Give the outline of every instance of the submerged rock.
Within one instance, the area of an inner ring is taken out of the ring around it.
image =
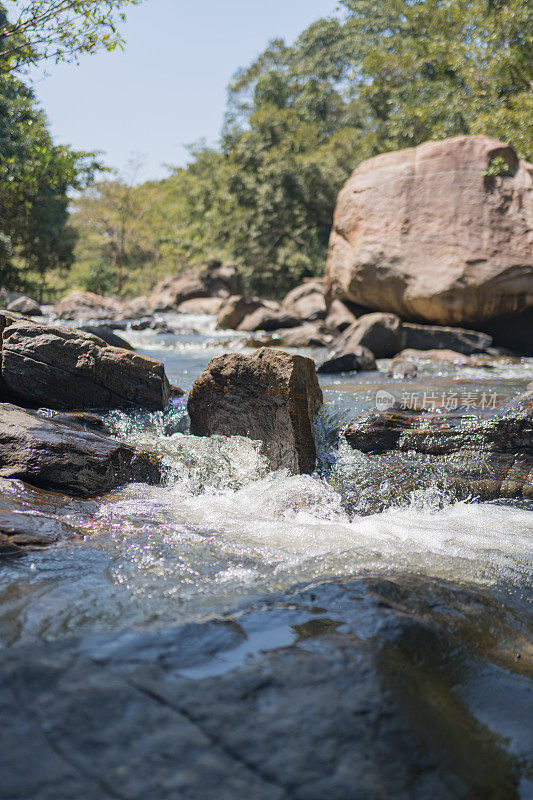
[[[245,436],[262,442],[264,451],[273,469],[287,468],[295,473],[312,473],[315,467],[316,451],[311,420],[322,405],[323,399],[316,375],[314,361],[305,357],[263,347],[252,355],[228,354],[212,359],[207,368],[195,382],[188,399],[188,410],[191,420],[191,434],[199,436],[209,436],[213,434]]]
[[[375,472],[378,480],[380,475],[379,456],[396,451],[417,459],[416,466],[420,466],[419,457],[423,456],[427,471],[448,488],[452,488],[458,498],[473,496],[483,499],[508,498],[533,498],[533,392],[527,392],[513,401],[491,412],[490,416],[480,417],[466,410],[426,412],[394,408],[385,412],[369,412],[350,423],[344,432],[345,439],[351,447],[376,459]],[[407,492],[417,488],[414,481],[410,487],[403,486]],[[387,477],[394,484],[395,474]]]
[[[158,457],[152,454],[141,452],[130,446],[110,438],[64,424],[3,402],[0,406],[0,477],[19,479],[38,487],[88,497],[102,494],[128,482],[158,483],[161,478],[161,467]]]
[[[530,686],[525,675],[530,658],[514,658],[526,631],[518,619],[482,593],[419,577],[347,579],[278,595],[235,615],[158,631],[117,633],[68,639],[53,643],[5,648],[0,652],[0,699],[3,733],[2,793],[7,798],[102,800],[103,796],[155,800],[468,800],[509,800],[520,797],[531,765],[531,733],[528,714]]]
[[[2,379],[6,392],[18,401],[28,404],[64,410],[88,408],[93,409],[107,409],[137,406],[153,410],[161,410],[167,405],[170,391],[163,364],[158,361],[107,345],[99,338],[89,333],[65,327],[48,327],[35,324],[12,321],[3,317],[4,327],[2,334]]]

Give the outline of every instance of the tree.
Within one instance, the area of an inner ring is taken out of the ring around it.
[[[125,21],[125,6],[138,4],[142,0],[7,0],[0,8],[0,63],[12,69],[45,59],[64,60],[75,60],[81,53],[91,53],[100,48],[111,50],[124,44],[117,25]]]
[[[32,91],[13,75],[0,72],[0,283],[10,288],[34,291],[43,296],[46,274],[53,269],[68,268],[73,262],[73,238],[68,226],[68,192],[72,189],[80,189],[93,178],[95,170],[99,167],[94,153],[77,152],[65,147],[54,145],[49,134],[45,118],[36,104]]]

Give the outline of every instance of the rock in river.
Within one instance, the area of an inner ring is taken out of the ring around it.
[[[245,436],[262,442],[264,451],[274,469],[286,468],[295,473],[313,473],[316,461],[316,452],[311,421],[321,406],[323,400],[312,359],[268,348],[262,348],[252,355],[228,354],[212,359],[207,368],[196,381],[189,396],[188,411],[191,418],[191,434],[202,436],[217,434],[229,436],[236,435]]]
[[[0,708],[2,712],[2,796],[14,800],[276,800],[514,800],[526,797],[532,749],[528,710],[530,686],[525,674],[531,658],[514,658],[524,631],[518,620],[479,592],[444,582],[408,577],[341,580],[288,592],[226,617],[159,630],[116,632],[0,649]]]
[[[113,439],[66,425],[3,402],[0,406],[0,477],[19,479],[37,487],[85,497],[102,494],[128,482],[159,483],[161,476],[161,466],[157,456],[139,451],[130,446]]]
[[[424,412],[394,408],[385,412],[369,412],[352,422],[344,431],[346,440],[351,447],[369,456],[376,461],[375,472],[378,481],[385,465],[380,462],[380,457],[390,453],[405,454],[405,459],[413,459],[413,465],[419,468],[421,458],[425,472],[445,489],[453,489],[457,498],[473,496],[483,499],[506,498],[533,499],[533,392],[527,392],[482,418],[467,410]],[[404,486],[407,493],[416,488],[414,479],[413,484]],[[388,480],[393,483],[400,472],[388,475]],[[405,472],[400,479],[405,482]]]
[[[363,162],[357,167],[339,195],[330,242],[326,279],[330,295],[374,309],[396,313],[405,320],[483,328],[490,321],[507,315],[510,320],[533,306],[533,251],[531,240],[533,221],[533,168],[521,160],[510,145],[490,136],[456,136],[440,141],[429,141],[416,147],[382,154]],[[486,173],[499,164],[499,174],[491,178]]]
[[[153,410],[162,410],[168,402],[170,390],[162,362],[106,345],[104,341],[89,333],[65,327],[50,327],[10,320],[3,316],[5,326],[2,333],[2,378],[7,399],[15,399],[20,403],[64,410],[85,409],[107,409],[137,406]]]

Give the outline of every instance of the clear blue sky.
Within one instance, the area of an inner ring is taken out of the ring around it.
[[[332,14],[337,6],[337,0],[179,0],[146,0],[142,5],[129,10],[127,24],[122,28],[126,41],[125,52],[103,53],[83,57],[79,64],[46,65],[46,78],[39,71],[35,85],[36,94],[48,116],[55,141],[81,149],[104,150],[107,164],[124,170],[132,156],[143,155],[145,163],[137,179],[155,178],[167,174],[162,164],[183,165],[188,160],[185,146],[202,138],[213,144],[218,138],[224,113],[227,84],[237,69],[248,64],[272,38],[281,37],[290,42],[312,21]]]

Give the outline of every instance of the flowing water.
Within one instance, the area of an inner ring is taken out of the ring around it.
[[[284,472],[270,472],[255,443],[238,437],[202,439],[189,436],[185,399],[176,401],[163,413],[112,413],[107,418],[121,437],[133,443],[158,449],[165,457],[166,477],[164,486],[131,485],[96,501],[71,501],[61,512],[84,533],[81,539],[6,561],[0,571],[0,642],[3,646],[93,632],[151,628],[165,624],[202,620],[302,582],[315,583],[333,576],[406,573],[427,575],[481,588],[523,618],[527,615],[531,588],[533,513],[529,503],[459,501],[420,464],[416,489],[396,500],[390,491],[401,465],[385,458],[381,461],[380,489],[388,507],[381,513],[369,514],[365,501],[365,481],[372,467],[365,457],[350,450],[337,432],[355,414],[375,406],[377,393],[384,390],[400,401],[407,391],[414,402],[432,402],[435,397],[458,398],[460,403],[502,401],[521,392],[533,379],[533,359],[494,366],[466,367],[438,364],[428,365],[416,380],[399,382],[387,377],[387,362],[380,362],[380,372],[323,378],[325,407],[316,425],[321,465],[314,476],[292,476]],[[248,352],[242,335],[215,331],[213,317],[176,315],[165,317],[180,332],[172,335],[128,331],[124,334],[141,353],[164,360],[170,380],[187,391],[213,355],[233,350]],[[318,359],[322,352],[301,351]]]

